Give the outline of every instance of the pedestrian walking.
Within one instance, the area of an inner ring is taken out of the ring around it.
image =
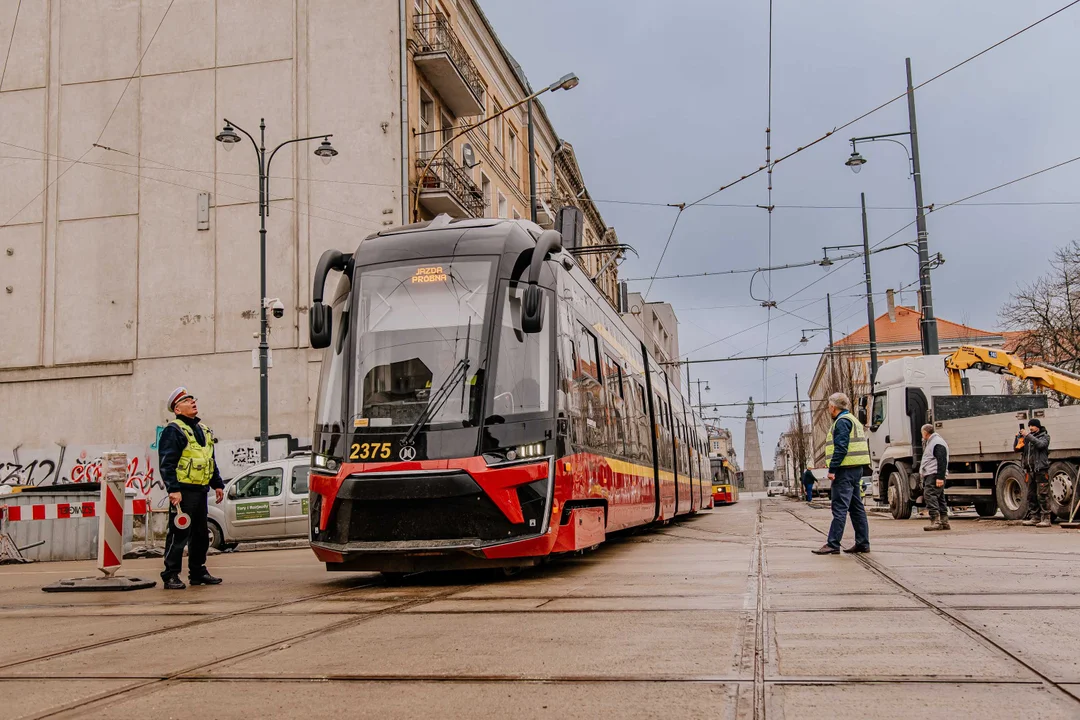
[[[847,518],[850,514],[855,533],[855,544],[843,551],[847,553],[865,553],[870,551],[868,521],[860,490],[864,469],[870,465],[869,445],[864,427],[850,411],[851,401],[844,393],[833,393],[828,400],[828,409],[833,421],[826,439],[826,455],[829,459],[829,478],[832,482],[831,492],[833,517],[826,544],[812,552],[818,555],[839,554]]]
[[[806,501],[808,503],[812,502],[813,494],[813,486],[815,482],[815,478],[811,470],[808,467],[801,476],[802,483],[804,488]]]
[[[162,577],[164,589],[181,590],[186,587],[179,577],[182,567],[184,548],[188,546],[188,570],[190,585],[218,585],[222,580],[210,574],[205,565],[209,542],[207,523],[207,488],[214,488],[216,503],[222,503],[225,486],[220,475],[214,452],[215,439],[211,429],[199,419],[196,399],[182,386],[169,395],[168,408],[176,416],[162,431],[158,442],[160,474],[169,494],[170,510]]]
[[[948,518],[948,510],[944,494],[947,483],[948,445],[942,437],[935,432],[933,424],[924,424],[921,429],[924,446],[920,467],[920,474],[922,478],[924,501],[930,516],[930,523],[924,527],[925,531],[951,530]]]
[[[1017,437],[1016,448],[1022,450],[1023,464],[1026,473],[1025,478],[1028,484],[1028,514],[1022,525],[1043,528],[1052,527],[1052,513],[1049,503],[1049,452],[1050,436],[1038,418],[1033,418],[1028,423],[1026,430],[1022,428]]]

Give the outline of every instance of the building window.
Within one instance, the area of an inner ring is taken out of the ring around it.
[[[434,128],[434,104],[431,98],[421,89],[420,96],[420,115],[419,120],[420,158],[424,160],[429,159],[434,152],[434,146],[435,136],[433,132]]]
[[[510,166],[511,171],[515,174],[519,174],[518,161],[517,134],[513,128],[508,128],[508,137],[507,156]]]
[[[503,126],[504,118],[500,115],[502,108],[498,102],[493,101],[493,112],[494,120],[492,121],[494,137],[493,139],[495,149],[502,153],[503,151]]]
[[[513,219],[518,220],[522,219],[518,211],[515,206],[512,212]]]
[[[481,190],[484,206],[484,217],[489,216],[492,207],[491,188],[491,183],[488,177],[481,171]]]
[[[453,118],[445,113],[441,113],[441,125],[440,146],[450,142],[454,135],[455,125]],[[444,153],[447,158],[453,158],[453,146],[448,144]]]
[[[505,197],[502,192],[497,192],[498,204],[498,218],[507,218],[507,201]]]

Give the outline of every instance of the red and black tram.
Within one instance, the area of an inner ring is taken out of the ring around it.
[[[330,570],[375,570],[391,573],[438,569],[529,566],[552,554],[591,548],[613,531],[664,521],[713,506],[705,429],[643,343],[636,338],[561,243],[561,235],[528,222],[488,219],[454,221],[443,215],[430,222],[388,230],[364,239],[354,253],[324,252],[315,273],[310,323],[311,346],[325,349],[318,392],[310,486],[311,545]]]

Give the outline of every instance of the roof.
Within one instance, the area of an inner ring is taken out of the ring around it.
[[[876,340],[878,344],[920,343],[920,325],[922,313],[910,307],[899,306],[895,308],[896,321],[891,321],[887,312],[875,318]],[[983,330],[947,320],[938,317],[938,336],[941,341],[997,337],[1001,337],[1003,333]],[[863,325],[860,329],[835,342],[836,346],[856,346],[869,344],[869,325]]]

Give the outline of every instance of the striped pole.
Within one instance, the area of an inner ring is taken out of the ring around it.
[[[127,455],[122,452],[104,452],[102,458],[101,500],[99,507],[104,510],[100,514],[98,559],[100,570],[108,577],[112,577],[121,568],[123,553],[123,522],[125,498],[125,487],[128,474]]]

